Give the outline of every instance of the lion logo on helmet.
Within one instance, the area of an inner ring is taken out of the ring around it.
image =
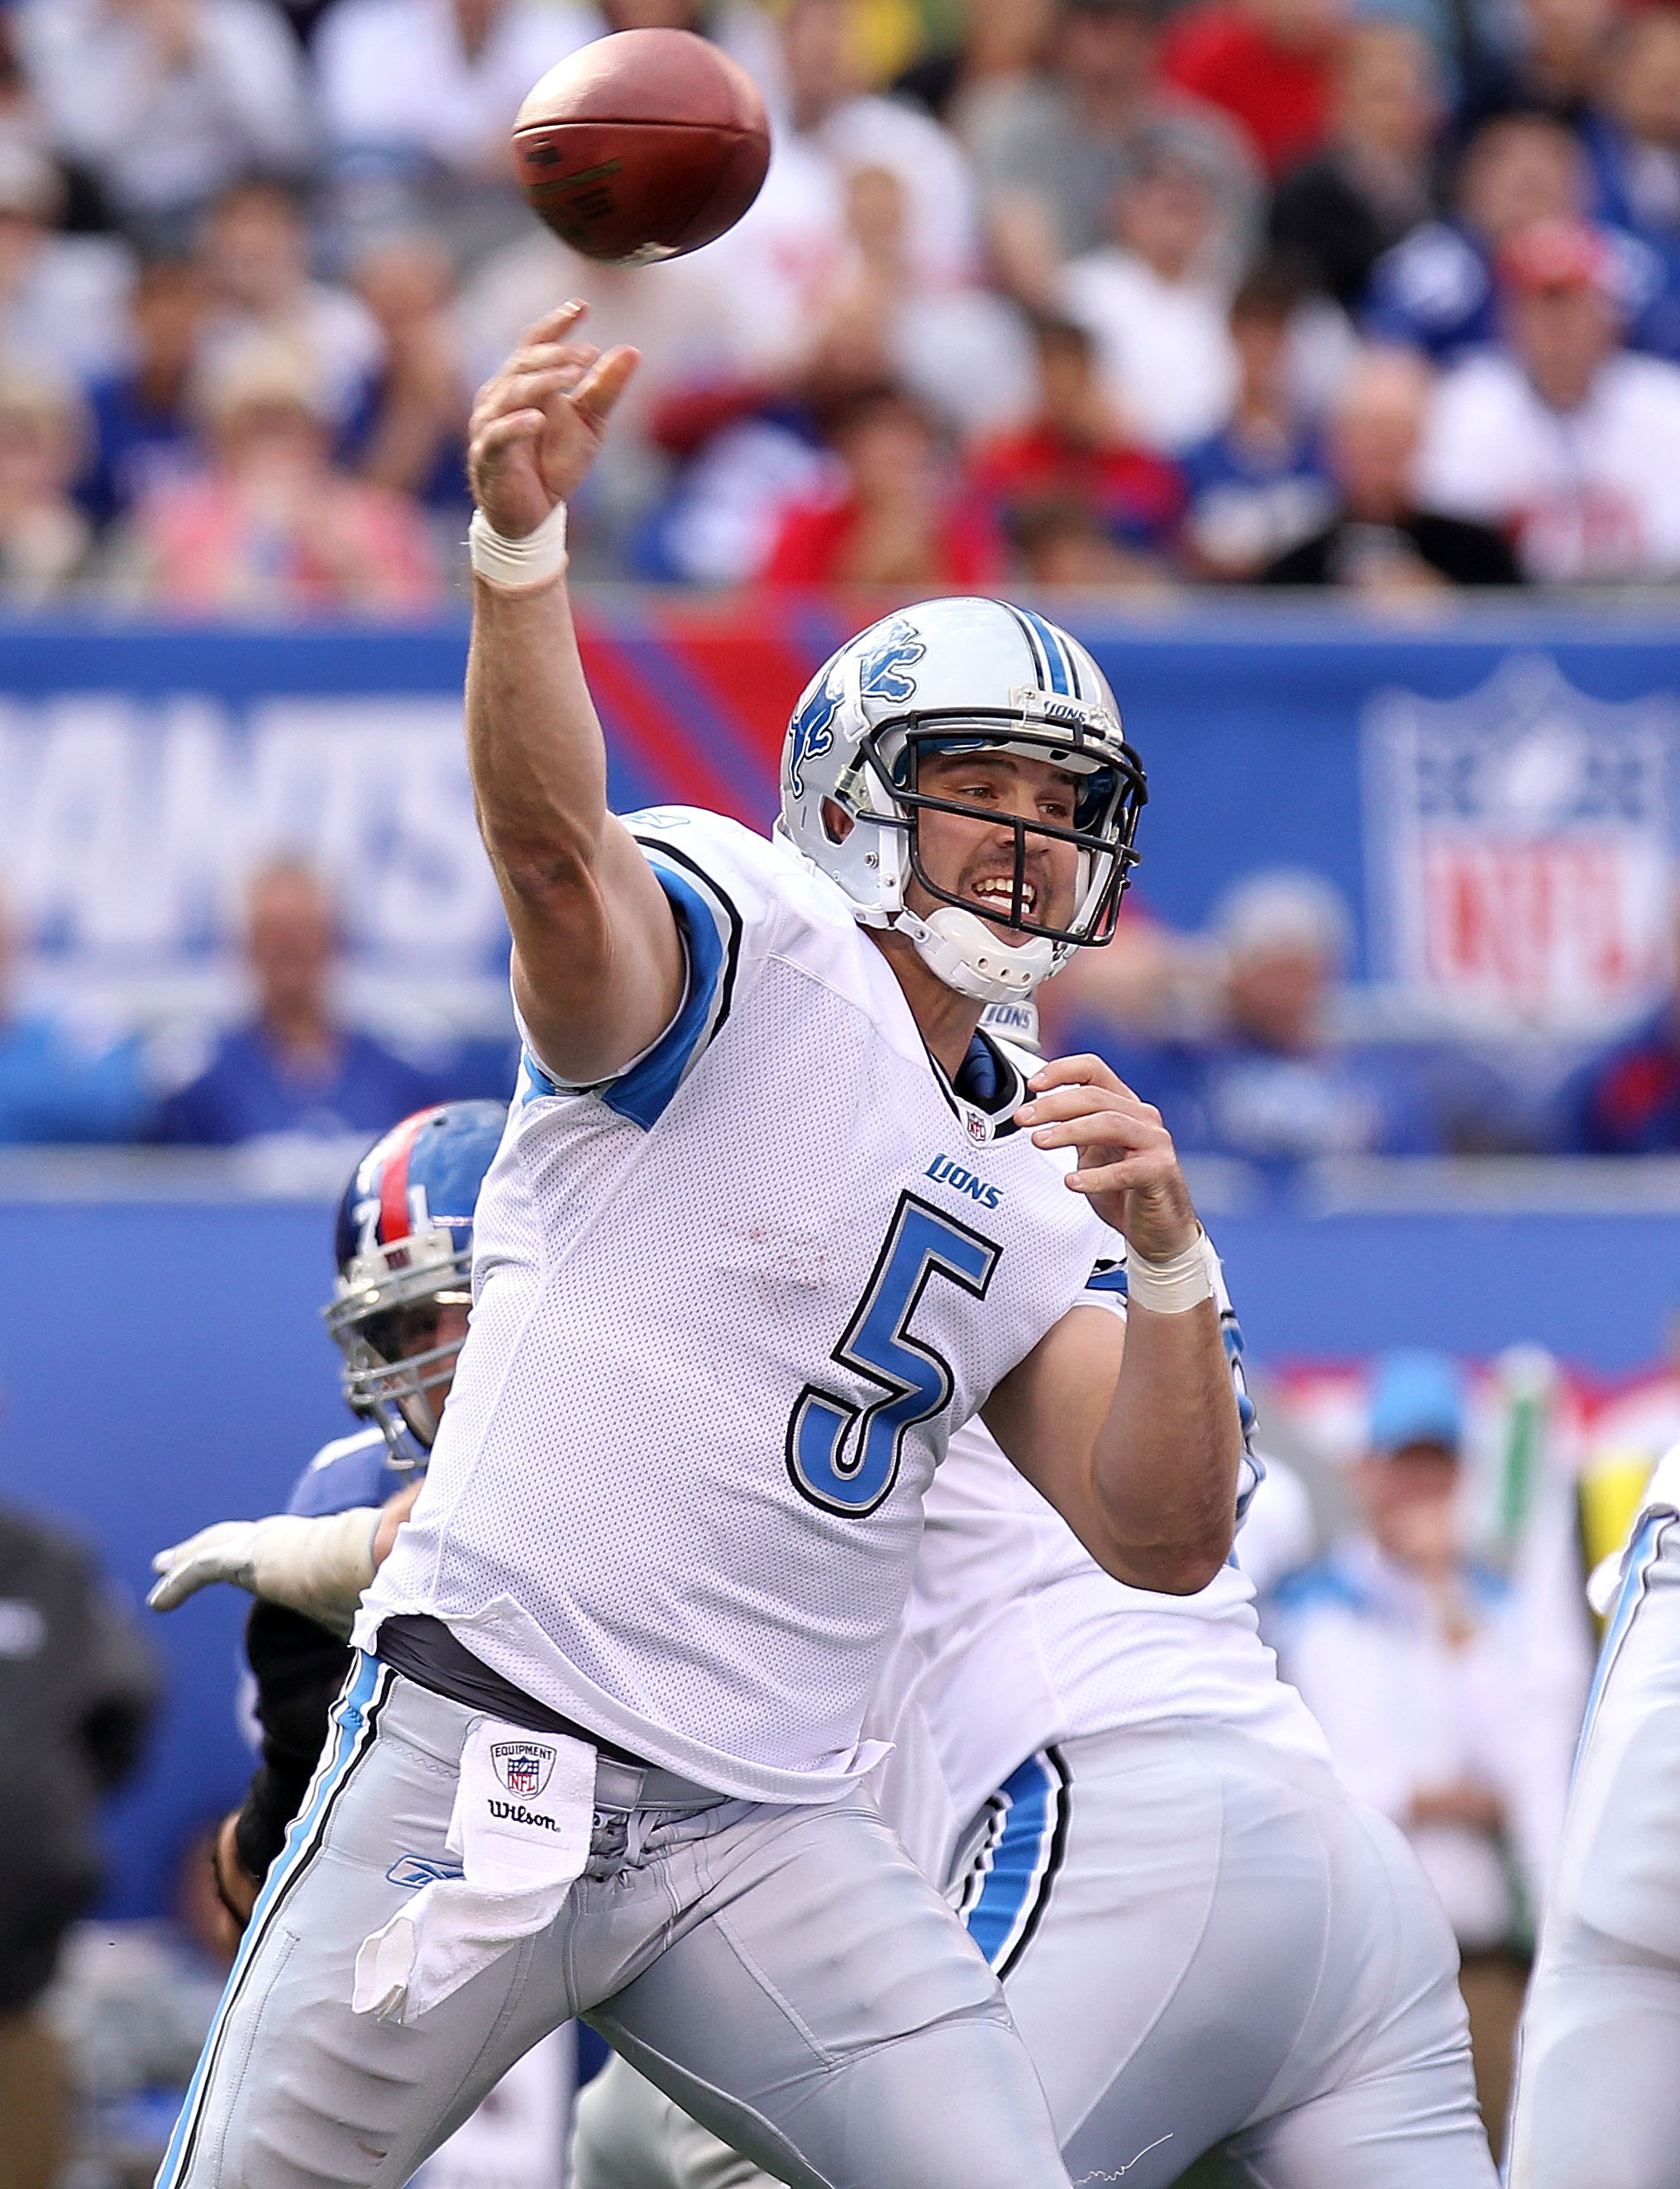
[[[926,646],[907,620],[898,617],[869,644],[861,660],[860,694],[896,704],[908,700],[914,694],[914,679],[906,672],[925,655]],[[792,795],[798,800],[806,795],[801,772],[806,761],[825,755],[834,745],[834,723],[843,699],[843,659],[836,659],[825,676],[795,713],[789,726],[789,778]]]

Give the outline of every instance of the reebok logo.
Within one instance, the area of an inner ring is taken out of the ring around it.
[[[552,1817],[527,1809],[522,1804],[490,1798],[488,1804],[491,1815],[498,1819],[512,1821],[557,1832],[560,1827]]]
[[[936,1157],[927,1168],[925,1175],[936,1182],[943,1183],[989,1209],[998,1208],[1002,1196],[999,1189],[979,1179],[965,1168],[941,1155]]]

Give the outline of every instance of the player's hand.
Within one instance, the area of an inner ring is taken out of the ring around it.
[[[394,1547],[398,1529],[411,1513],[424,1484],[417,1480],[410,1483],[387,1500],[382,1508],[371,1548],[372,1563],[376,1572]]]
[[[1146,1260],[1164,1260],[1185,1250],[1196,1240],[1200,1226],[1172,1140],[1157,1109],[1140,1100],[1100,1058],[1087,1055],[1048,1061],[1029,1081],[1030,1099],[1015,1115],[1039,1147],[1077,1150],[1077,1168],[1066,1175],[1067,1187],[1087,1196],[1097,1213]]]
[[[314,1518],[280,1514],[260,1520],[221,1522],[156,1555],[152,1568],[162,1576],[147,1597],[150,1606],[161,1612],[170,1610],[207,1585],[226,1581],[314,1620],[337,1633],[348,1636],[362,1593],[374,1575],[373,1543],[381,1515],[376,1508],[358,1507],[344,1513]]]
[[[153,1570],[161,1576],[148,1594],[148,1606],[160,1612],[172,1610],[205,1587],[225,1581],[256,1594],[253,1547],[259,1522],[230,1521],[213,1524],[184,1541],[159,1552],[152,1560]]]
[[[622,345],[602,354],[590,344],[571,339],[588,308],[574,299],[538,320],[501,370],[479,391],[469,427],[468,467],[472,493],[489,526],[506,538],[523,538],[542,523],[557,503],[569,499],[590,470],[604,436],[608,417],[639,361],[637,351]]]

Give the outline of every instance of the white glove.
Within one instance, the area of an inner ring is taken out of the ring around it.
[[[255,1521],[229,1521],[216,1524],[154,1556],[153,1569],[161,1576],[146,1599],[153,1609],[167,1612],[212,1582],[229,1581],[258,1597],[293,1609],[348,1638],[363,1592],[374,1576],[373,1545],[381,1515],[377,1507],[358,1507],[319,1519],[279,1514]]]

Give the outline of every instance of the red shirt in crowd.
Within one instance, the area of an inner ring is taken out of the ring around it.
[[[1290,48],[1276,41],[1264,27],[1230,0],[1205,0],[1179,15],[1165,32],[1161,65],[1162,76],[1184,91],[1224,110],[1242,127],[1268,174],[1274,178],[1319,149],[1326,125],[1332,54],[1329,45]]]
[[[990,441],[976,455],[967,476],[977,494],[998,508],[1060,500],[1074,501],[1091,510],[1117,544],[1144,551],[1166,549],[1171,546],[1184,510],[1186,488],[1176,466],[1148,450],[1117,442],[1095,446],[1071,440],[1043,419]]]
[[[855,574],[847,566],[846,557],[863,515],[856,497],[849,495],[795,502],[784,513],[779,535],[761,575],[768,584],[814,585],[845,582]],[[902,582],[976,589],[997,582],[1002,575],[1004,557],[996,529],[984,508],[966,499],[953,502],[931,526],[936,565],[903,576]],[[890,582],[901,582],[896,573]]]

